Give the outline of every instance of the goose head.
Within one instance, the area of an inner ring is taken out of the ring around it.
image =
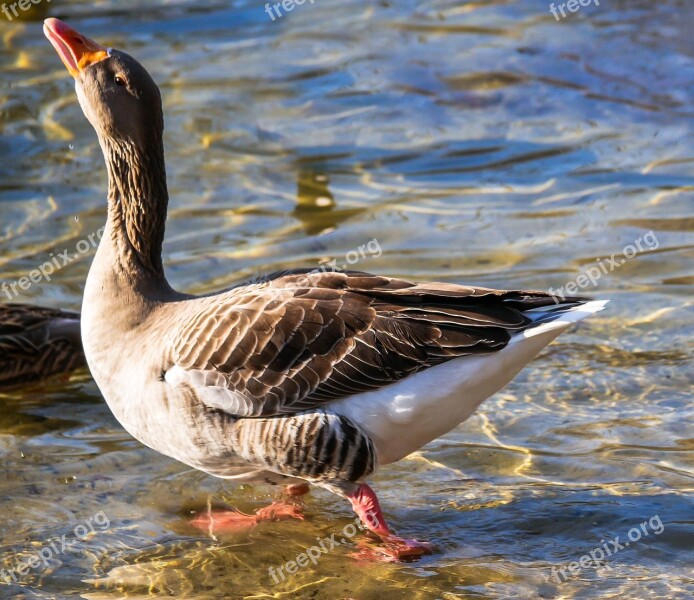
[[[147,70],[137,61],[126,53],[103,46],[83,35],[58,19],[51,18],[44,21],[44,33],[55,49],[67,69],[75,80],[76,90],[82,110],[100,138],[126,144],[130,143],[144,149],[153,139],[160,138],[163,127],[162,103],[159,89]]]

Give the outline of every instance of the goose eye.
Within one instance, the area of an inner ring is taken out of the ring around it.
[[[116,76],[115,79],[115,81],[116,85],[121,86],[125,86],[126,84],[126,82],[124,78],[120,76]]]

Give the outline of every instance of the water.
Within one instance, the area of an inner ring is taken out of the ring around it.
[[[84,242],[105,222],[105,174],[95,136],[77,106],[69,77],[41,32],[40,18],[57,16],[102,42],[129,51],[144,63],[162,86],[167,122],[166,141],[172,203],[164,252],[168,275],[176,288],[205,293],[273,270],[334,260],[345,265],[359,247],[376,239],[383,254],[361,257],[356,268],[408,278],[513,288],[560,289],[597,265],[600,276],[579,291],[611,300],[608,310],[563,336],[470,420],[413,457],[381,471],[372,481],[397,532],[435,542],[436,553],[413,564],[382,564],[355,559],[362,537],[356,536],[277,585],[269,573],[353,521],[347,503],[317,490],[307,499],[306,520],[261,525],[248,533],[215,539],[188,526],[190,515],[220,501],[249,512],[270,502],[275,491],[264,487],[235,488],[146,450],[119,428],[86,372],[69,380],[1,396],[0,569],[16,569],[41,550],[48,562],[0,581],[0,598],[373,598],[687,598],[694,597],[692,501],[692,333],[694,166],[694,11],[685,1],[611,1],[585,7],[557,23],[545,1],[518,1],[362,3],[355,0],[316,0],[272,22],[260,3],[59,1],[37,5],[35,14],[9,22],[0,16],[0,240],[0,274],[11,283],[66,249],[73,259],[46,281],[31,284],[16,300],[78,309],[94,244]],[[630,532],[636,541],[560,583],[551,572]]]

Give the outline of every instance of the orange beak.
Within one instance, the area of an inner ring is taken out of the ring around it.
[[[79,33],[58,19],[50,18],[44,21],[44,33],[55,49],[71,75],[76,78],[89,66],[108,58],[109,54],[107,49]]]

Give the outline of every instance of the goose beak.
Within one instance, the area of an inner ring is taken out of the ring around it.
[[[109,57],[109,50],[79,33],[58,19],[50,18],[44,21],[44,33],[53,46],[71,75],[77,79],[86,68]]]

